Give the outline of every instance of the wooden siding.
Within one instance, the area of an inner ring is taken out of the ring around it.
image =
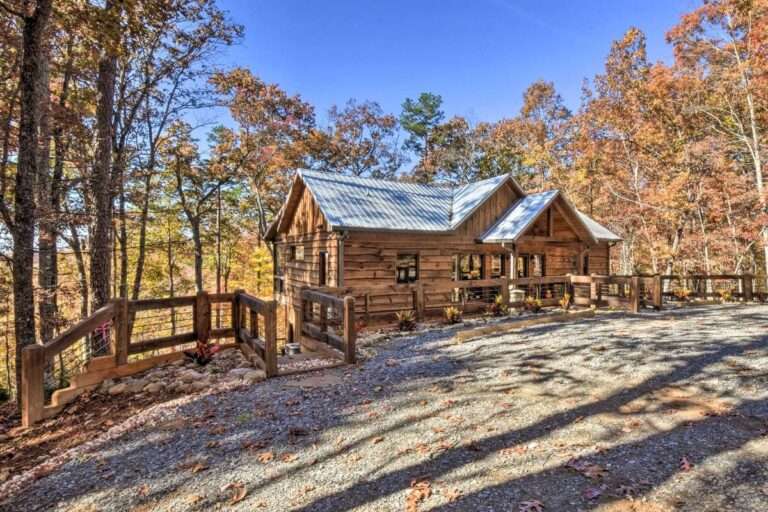
[[[501,187],[465,221],[458,227],[456,234],[452,237],[465,238],[473,240],[477,238],[490,228],[519,198],[508,182]]]

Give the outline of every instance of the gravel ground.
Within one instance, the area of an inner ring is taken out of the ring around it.
[[[0,510],[143,510],[406,511],[427,510],[514,511],[768,511],[768,307],[727,305],[643,314],[600,313],[593,319],[539,326],[457,344],[453,329],[394,339],[364,348],[368,358],[357,367],[342,367],[301,376],[280,378],[221,394],[190,397],[162,404],[133,419],[131,429],[119,426],[75,453],[68,462],[9,497]]]

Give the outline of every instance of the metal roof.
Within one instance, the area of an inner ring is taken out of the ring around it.
[[[578,210],[576,210],[579,216],[584,223],[590,230],[595,238],[600,241],[615,242],[621,241],[623,239],[611,231],[610,230],[582,212]]]
[[[316,171],[303,170],[298,172],[332,228],[344,229],[398,230],[407,231],[443,232],[455,229],[501,186],[510,178],[507,174],[455,188],[437,185],[427,185],[404,182],[355,177]]]
[[[516,240],[556,198],[560,197],[561,203],[596,241],[621,241],[620,237],[573,207],[557,190],[526,195],[511,176],[503,175],[458,187],[431,185],[348,176],[320,171],[300,170],[285,204],[265,235],[267,239],[275,235],[279,222],[288,220],[285,216],[292,197],[296,198],[302,189],[298,185],[301,181],[310,191],[331,228],[342,229],[382,230],[428,232],[449,232],[456,229],[506,182],[522,197],[481,237],[482,242],[493,243]]]
[[[513,241],[523,234],[542,212],[546,210],[559,193],[557,190],[553,190],[541,193],[528,195],[522,198],[518,201],[485,233],[479,239],[486,243],[498,243],[506,241]]]

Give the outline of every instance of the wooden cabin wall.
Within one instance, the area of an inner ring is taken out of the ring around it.
[[[589,259],[588,258],[589,273],[592,274],[609,275],[610,247],[607,242],[600,242],[598,245],[590,249],[588,253]]]
[[[481,235],[500,219],[500,217],[520,198],[508,183],[502,186],[465,221],[457,230],[456,237],[464,239],[468,239],[473,241]]]
[[[316,287],[320,286],[320,252],[325,251],[328,256],[326,279],[328,286],[339,286],[338,274],[340,234],[328,230],[327,222],[308,189],[304,188],[293,216],[284,232],[279,233],[275,243],[281,273],[284,280],[284,293],[276,297],[285,309],[285,319],[291,327],[295,323],[294,304],[298,304],[300,291],[303,286]],[[291,259],[292,248],[303,247],[303,259]]]
[[[545,254],[545,274],[549,276],[552,275],[579,274],[581,273],[579,258],[580,253],[583,249],[581,243],[524,242],[517,243],[517,254]]]

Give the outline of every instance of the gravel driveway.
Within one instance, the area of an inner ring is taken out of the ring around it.
[[[362,364],[290,378],[280,378],[225,394],[200,396],[163,404],[136,419],[137,426],[117,435],[114,431],[8,500],[0,510],[90,510],[397,511],[435,510],[504,511],[724,511],[768,511],[768,307],[729,305],[635,315],[601,312],[593,319],[541,326],[461,343],[453,340],[454,329],[395,339],[366,348],[370,355]]]

